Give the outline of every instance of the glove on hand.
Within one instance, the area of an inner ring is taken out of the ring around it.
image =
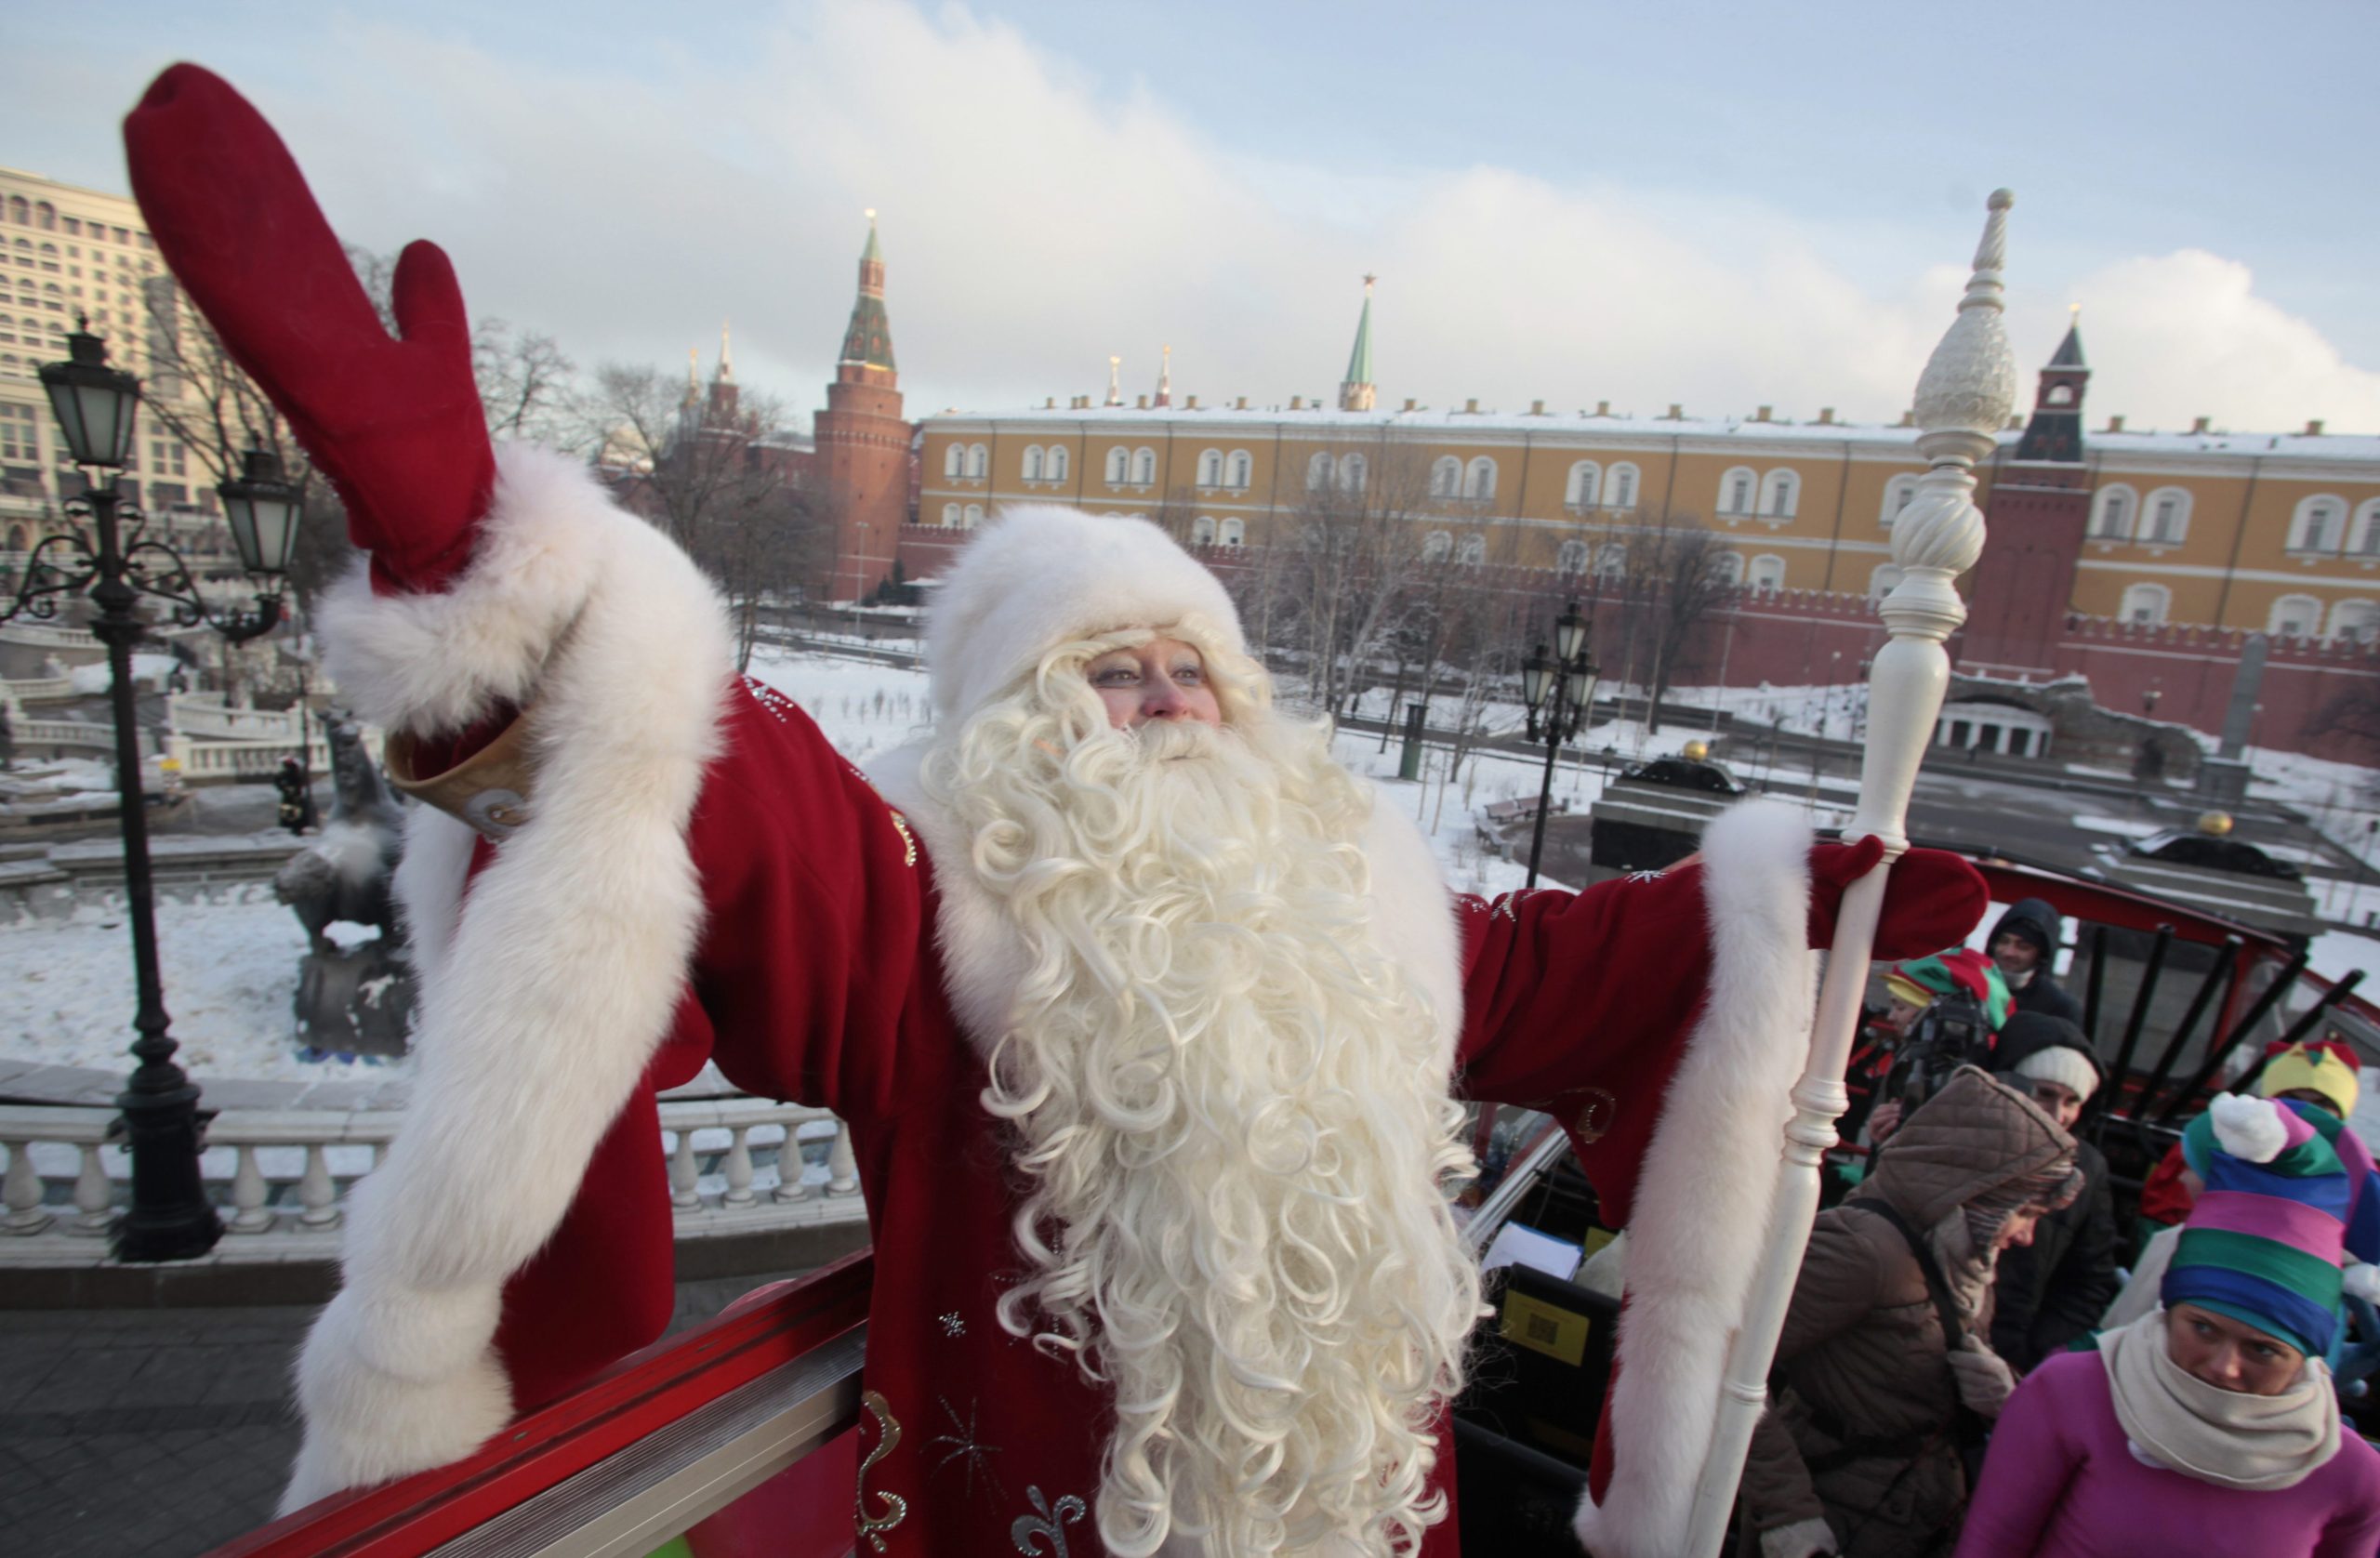
[[[1760,1532],[1761,1558],[1830,1558],[1840,1551],[1831,1525],[1821,1517],[1813,1517]]]
[[[2010,1365],[1970,1336],[1963,1347],[1947,1354],[1962,1403],[1987,1419],[1996,1419],[2017,1383]]]
[[[472,372],[469,323],[449,259],[434,244],[418,241],[403,251],[392,282],[392,305],[401,338],[391,339],[282,140],[257,110],[219,77],[192,64],[176,64],[158,76],[124,125],[132,188],[164,258],[233,359],[268,396],[347,505],[352,541],[372,553],[376,588],[436,590],[461,570],[494,489],[495,459]]]
[[[1888,878],[1872,951],[1877,960],[1896,960],[1922,957],[1962,944],[1989,906],[1989,892],[1981,875],[1962,857],[1944,852],[1912,848],[1896,862]],[[1811,852],[1812,886],[1807,944],[1823,949],[1834,944],[1836,917],[1844,891],[1882,859],[1882,841],[1871,836],[1855,842],[1816,845]]]

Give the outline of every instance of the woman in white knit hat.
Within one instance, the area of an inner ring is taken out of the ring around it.
[[[2096,1327],[2101,1314],[2119,1290],[2116,1268],[2119,1237],[2108,1162],[2096,1145],[2077,1138],[2077,1167],[2083,1177],[2083,1190],[2071,1204],[2043,1219],[2030,1248],[2010,1250],[1999,1264],[1991,1337],[1994,1349],[2018,1371],[2027,1371]],[[2080,1027],[2060,1017],[2018,1010],[2001,1030],[1994,1061],[2003,1080],[2027,1093],[2069,1132],[2101,1083],[2100,1069]]]

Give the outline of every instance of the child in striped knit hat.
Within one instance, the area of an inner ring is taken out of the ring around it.
[[[2341,1269],[2347,1255],[2373,1255],[2371,1161],[2355,1143],[2351,1165],[2311,1116],[2282,1102],[2224,1094],[2192,1127],[2186,1151],[2205,1183],[2162,1284],[2162,1307],[2098,1338],[2097,1349],[2054,1357],[2027,1379],[2003,1412],[1958,1551],[1961,1557],[2205,1554],[2264,1558],[2368,1558],[2380,1545],[2380,1453],[2342,1426],[2325,1355],[2334,1340],[2341,1290],[2380,1291],[2370,1265]]]

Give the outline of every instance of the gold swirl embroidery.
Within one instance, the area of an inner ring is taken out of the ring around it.
[[[888,808],[888,814],[902,838],[905,847],[905,865],[914,867],[918,855],[917,843],[905,816],[898,810]]]
[[[855,1535],[879,1554],[886,1551],[884,1535],[902,1524],[908,1511],[906,1499],[891,1493],[869,1494],[865,1485],[868,1472],[898,1445],[903,1432],[884,1396],[872,1389],[863,1393],[864,1409],[878,1419],[880,1440],[860,1464],[855,1509]],[[883,1513],[874,1516],[869,1515],[866,1506],[871,1496],[881,1501]]]

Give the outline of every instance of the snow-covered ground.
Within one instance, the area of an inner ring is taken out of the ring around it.
[[[156,915],[165,1001],[184,1067],[196,1076],[311,1081],[350,1074],[339,1062],[305,1063],[297,1058],[292,1001],[307,936],[290,910],[273,900],[270,883],[228,888],[204,902],[161,901]],[[121,907],[86,907],[64,921],[25,920],[0,928],[0,1055],[50,1064],[126,1068],[136,1000],[129,931]]]

